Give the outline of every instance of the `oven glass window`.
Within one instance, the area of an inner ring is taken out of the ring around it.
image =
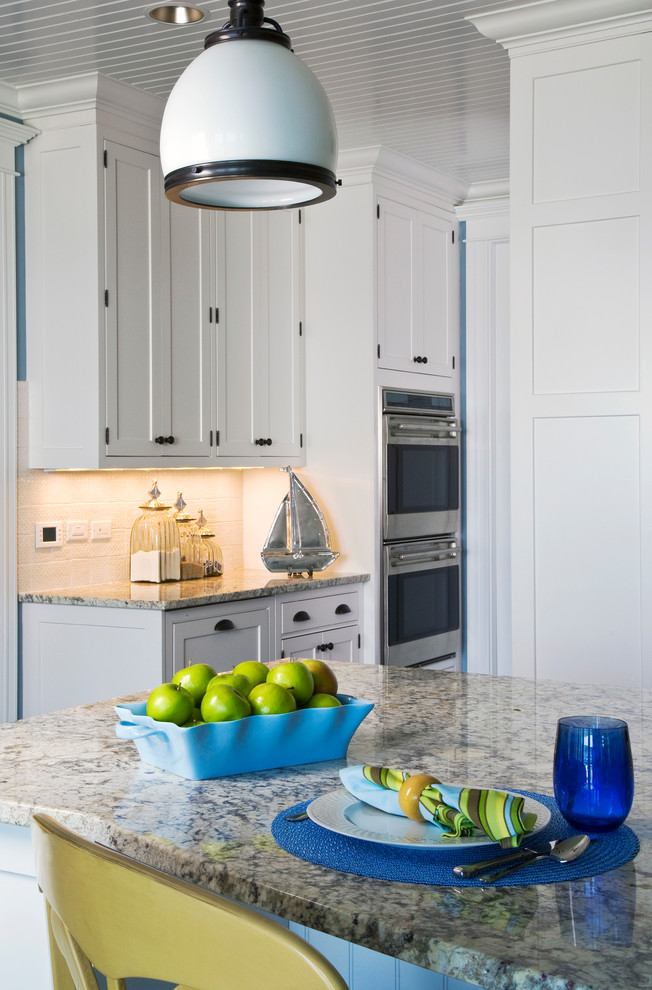
[[[459,569],[458,564],[408,573],[392,575],[388,578],[388,642],[390,647],[453,631],[459,629]]]
[[[459,449],[457,445],[417,445],[389,444],[387,451],[387,507],[389,515],[455,510],[459,509]]]

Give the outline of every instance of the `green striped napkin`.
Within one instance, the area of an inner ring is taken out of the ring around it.
[[[524,797],[503,791],[446,785],[437,781],[426,785],[414,800],[423,819],[439,827],[445,837],[469,836],[484,833],[505,848],[517,847],[521,840],[536,824],[536,814],[524,812]],[[399,802],[399,793],[405,781],[418,776],[390,768],[360,765],[343,768],[340,772],[342,783],[348,791],[360,800],[391,814],[406,815]]]

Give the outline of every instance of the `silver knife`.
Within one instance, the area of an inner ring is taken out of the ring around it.
[[[479,862],[454,866],[453,871],[456,876],[466,879],[491,868],[499,868],[504,865],[513,864],[521,861],[526,862],[540,855],[548,854],[553,850],[560,840],[556,839],[536,846],[521,846],[517,850]]]

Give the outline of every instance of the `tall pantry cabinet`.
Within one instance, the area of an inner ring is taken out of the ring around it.
[[[165,199],[157,151],[162,101],[98,75],[81,78],[75,102],[66,91],[67,104],[29,115],[41,132],[26,150],[26,265],[31,467],[49,468],[192,466],[303,463],[303,231],[298,210],[271,217],[248,213],[230,216],[172,204]]]

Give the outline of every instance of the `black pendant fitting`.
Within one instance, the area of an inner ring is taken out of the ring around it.
[[[284,33],[277,22],[264,16],[263,9],[265,0],[227,0],[231,9],[230,19],[220,30],[213,32],[206,36],[204,43],[205,49],[222,42],[237,40],[263,40],[276,42],[291,50],[291,41],[288,35]],[[273,30],[263,27],[265,23],[272,25]]]

